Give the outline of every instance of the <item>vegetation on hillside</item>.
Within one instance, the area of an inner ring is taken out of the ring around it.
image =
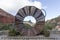
[[[45,26],[46,29],[52,29],[56,27],[60,21],[60,16],[57,17],[50,20],[46,21]]]
[[[1,24],[0,22],[0,30],[8,30],[13,26],[10,24]]]

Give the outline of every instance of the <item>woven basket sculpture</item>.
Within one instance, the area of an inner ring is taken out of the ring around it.
[[[24,36],[37,36],[37,34],[41,32],[43,29],[45,22],[45,17],[41,9],[39,9],[33,6],[27,6],[25,7],[24,7],[20,9],[19,10],[17,13],[15,17],[15,23],[17,32],[18,31]],[[26,17],[29,21],[26,21],[25,19]],[[31,20],[34,21],[35,20],[35,23],[31,22]],[[34,20],[32,20],[33,18]],[[29,18],[27,18],[27,17],[28,17]],[[32,18],[31,19],[31,17],[32,17]]]

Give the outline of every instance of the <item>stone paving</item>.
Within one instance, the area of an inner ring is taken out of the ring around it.
[[[0,35],[0,40],[56,40],[58,39],[51,38],[47,38],[39,36],[33,37],[25,37],[27,36],[23,37],[20,36],[16,37],[9,37],[6,35]]]
[[[32,37],[24,36],[17,36],[13,37],[9,36],[5,33],[1,31],[0,32],[0,40],[56,40],[60,40],[59,37],[60,39],[60,34],[57,33],[59,32],[52,33],[54,32],[51,32],[50,37],[45,37],[41,35],[39,36],[30,36]],[[59,39],[57,39],[57,38],[58,38]]]

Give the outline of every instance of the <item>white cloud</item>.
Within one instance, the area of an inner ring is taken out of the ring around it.
[[[16,15],[17,11],[21,8],[28,5],[31,6],[29,5],[35,6],[36,6],[36,7],[41,9],[42,7],[40,6],[42,6],[40,2],[36,1],[32,2],[32,0],[0,0],[0,8],[1,8],[10,13],[13,15]]]

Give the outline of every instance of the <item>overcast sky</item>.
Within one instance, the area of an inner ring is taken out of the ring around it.
[[[21,8],[28,5],[32,5],[38,7],[39,9],[43,9],[42,8],[46,10],[47,16],[46,15],[46,20],[51,19],[60,15],[60,0],[0,0],[0,8],[1,8],[9,13],[13,15],[16,15],[17,11]]]
[[[42,6],[40,2],[36,1],[33,2],[32,0],[0,0],[0,8],[1,8],[14,15],[16,14],[19,9],[25,6],[30,5],[37,6],[35,7],[41,8],[41,6]]]

